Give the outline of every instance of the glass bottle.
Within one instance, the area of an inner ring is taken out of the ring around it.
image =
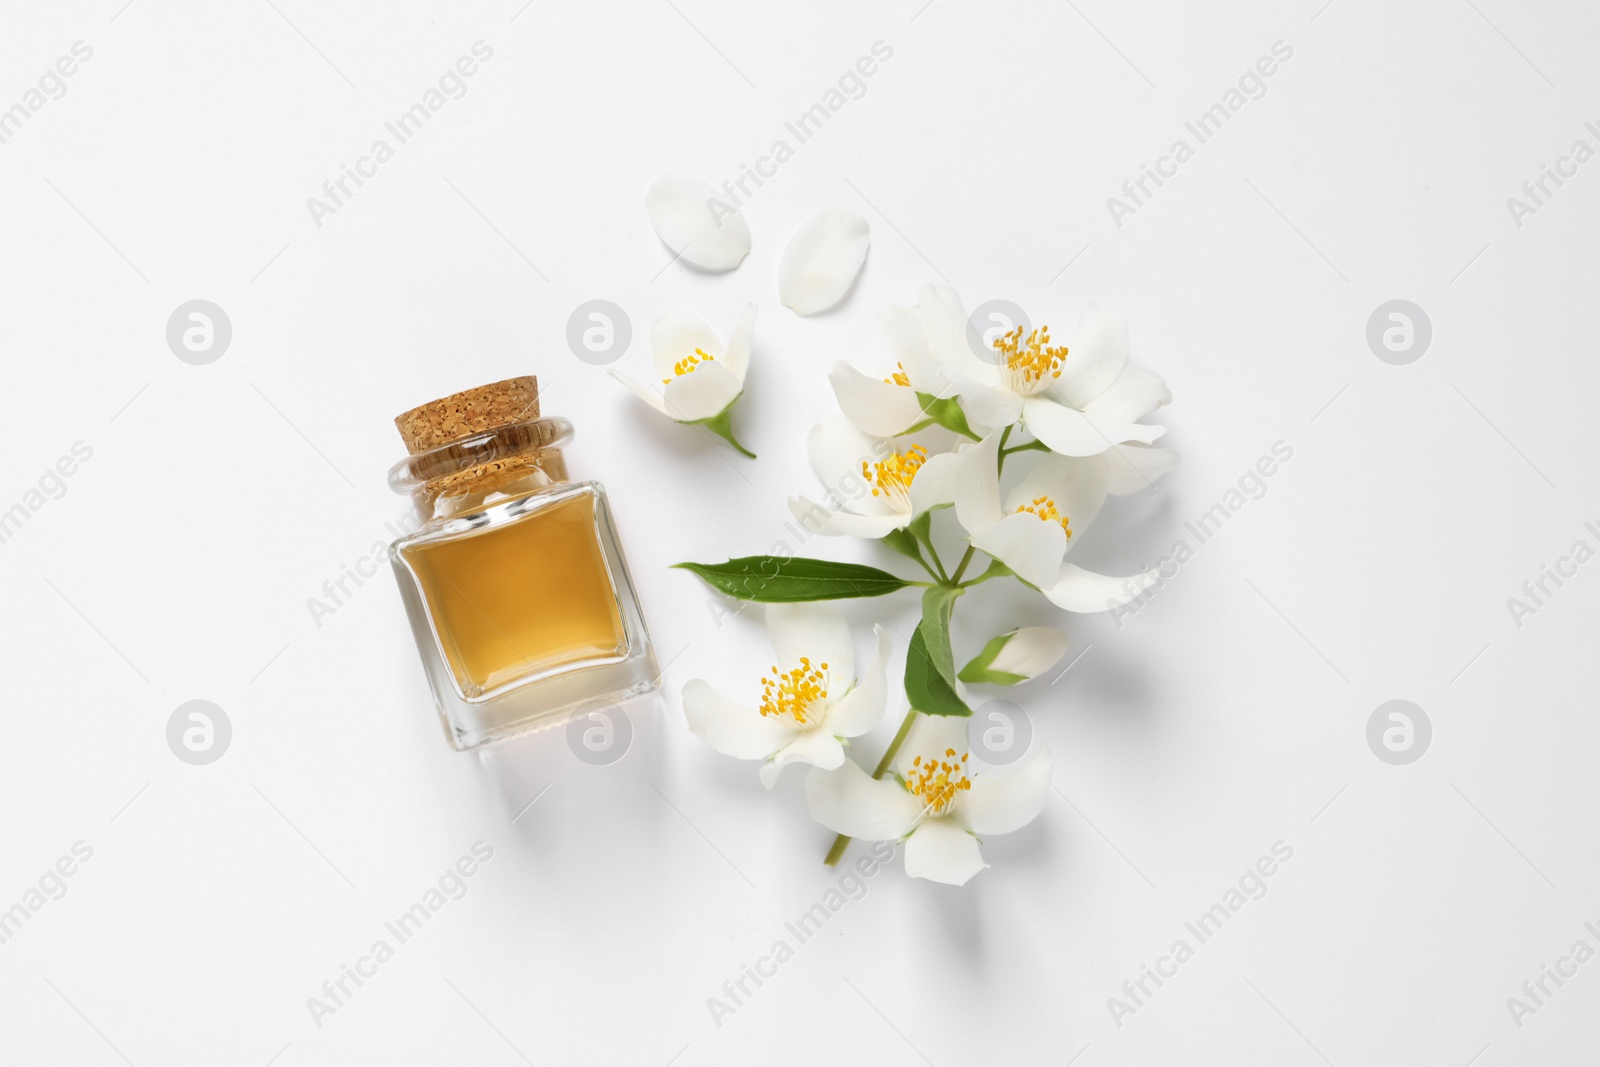
[[[573,436],[567,420],[540,416],[536,378],[529,375],[467,390],[415,408],[394,420],[410,454],[388,472],[392,489],[411,495],[421,527],[390,545],[390,558],[439,713],[451,745],[461,750],[564,719],[577,708],[615,702],[653,690],[660,683],[656,660],[602,485],[591,481],[569,482],[561,449]]]

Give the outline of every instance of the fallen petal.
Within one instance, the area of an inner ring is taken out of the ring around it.
[[[738,266],[751,249],[750,233],[742,213],[730,210],[706,181],[696,176],[664,171],[652,185],[646,197],[646,208],[656,234],[678,256],[692,265],[710,271],[726,271]]]
[[[853,284],[865,260],[870,242],[868,225],[862,217],[849,210],[835,209],[821,212],[801,226],[786,248],[779,265],[778,282],[782,302],[802,316],[812,315],[831,308],[842,300]]]

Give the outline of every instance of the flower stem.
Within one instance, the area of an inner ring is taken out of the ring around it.
[[[937,573],[929,572],[940,582],[948,585],[950,581],[930,536],[925,531],[916,538],[922,547],[926,548],[928,558],[932,561],[933,567],[937,569]]]
[[[874,770],[872,777],[876,779],[881,779],[888,769],[903,744],[918,713],[915,709],[909,709],[893,740]]]
[[[950,580],[949,584],[954,585],[958,585],[966,570],[975,552],[975,548],[969,545]]]
[[[901,748],[918,713],[915,709],[909,709],[894,738],[873,772],[871,777],[876,780],[881,779],[888,769]],[[838,834],[824,860],[825,865],[832,867],[837,865],[851,840],[848,835]]]
[[[937,571],[931,566],[923,554],[921,542],[916,540],[914,536],[909,547],[916,553],[913,555],[903,547],[898,549],[911,558],[937,583],[943,584],[947,579],[941,568]]]
[[[982,574],[977,577],[958,584],[955,588],[964,589],[994,578],[1012,574],[1008,567],[996,560],[991,560],[990,567]]]

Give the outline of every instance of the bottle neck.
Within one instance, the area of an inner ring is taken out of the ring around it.
[[[388,481],[393,490],[410,496],[423,524],[453,518],[525,496],[566,481],[568,476],[561,449],[573,436],[571,422],[555,416],[504,426],[413,454],[391,468]]]

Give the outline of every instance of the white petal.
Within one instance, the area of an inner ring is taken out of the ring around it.
[[[853,689],[830,707],[822,728],[831,735],[841,737],[856,737],[875,727],[881,719],[887,702],[886,664],[890,654],[890,641],[886,630],[880,625],[874,625],[875,641],[874,648]]]
[[[825,663],[830,680],[829,689],[841,693],[855,681],[854,646],[848,626],[840,609],[829,601],[769,604],[766,608],[766,623],[781,673],[799,666],[802,657],[808,658],[814,668],[820,670]]]
[[[1062,405],[1047,394],[1040,394],[1023,401],[1023,413],[1028,429],[1052,451],[1069,456],[1096,456],[1118,443],[1128,441],[1151,443],[1166,432],[1165,427],[1113,421],[1098,422],[1076,409]]]
[[[960,452],[954,502],[958,519],[970,535],[985,530],[1001,520],[998,465],[999,432]]]
[[[743,386],[730,371],[714,362],[700,364],[692,373],[673,377],[664,387],[663,399],[667,413],[680,422],[692,422],[712,417],[720,413],[739,396]]]
[[[839,496],[848,510],[861,514],[880,515],[898,511],[885,496],[873,496],[862,475],[862,465],[885,459],[893,449],[891,443],[864,434],[843,416],[833,416],[814,426],[807,438],[807,450],[813,469],[828,491]]]
[[[1051,389],[1068,405],[1080,409],[1109,389],[1122,373],[1128,361],[1128,331],[1126,322],[1121,314],[1112,309],[1100,309],[1091,304],[1085,311],[1075,334],[1069,345],[1069,353],[1059,378],[1055,379]]]
[[[977,873],[989,866],[982,860],[978,840],[950,819],[931,819],[918,826],[905,843],[904,866],[907,876],[926,879],[950,885],[963,885]]]
[[[845,510],[833,511],[802,496],[789,498],[789,510],[803,526],[814,533],[825,536],[850,536],[865,539],[879,539],[908,524],[912,517],[910,513],[889,512],[871,515],[861,515]]]
[[[918,309],[931,355],[944,371],[948,372],[956,384],[969,383],[994,387],[1000,387],[1003,377],[998,365],[986,356],[981,357],[973,348],[972,331],[968,314],[954,290],[947,286],[926,285],[920,292]],[[1012,420],[1006,419],[988,424],[999,425]]]
[[[903,777],[910,777],[915,770],[914,763],[919,758],[925,761],[930,759],[947,760],[949,750],[955,750],[957,760],[969,750],[968,729],[971,721],[970,717],[919,715],[915,720],[906,740],[894,762],[894,769]]]
[[[1015,512],[1019,506],[1030,505],[1041,496],[1046,497],[1055,504],[1059,513],[1068,519],[1073,542],[1077,542],[1090,527],[1104,504],[1107,494],[1105,483],[1106,465],[1099,457],[1075,458],[1051,454],[1043,457],[1007,496],[1002,507],[1006,513]]]
[[[823,729],[814,729],[800,733],[784,748],[760,768],[759,777],[766,788],[771,789],[776,783],[784,766],[794,762],[802,762],[827,770],[838,768],[845,762],[844,748],[835,737]]]
[[[748,304],[729,337],[725,353],[720,357],[728,368],[742,383],[747,376],[751,349],[753,342],[753,331],[757,308],[752,304]]]
[[[664,171],[653,183],[646,196],[646,208],[656,234],[673,252],[692,265],[711,271],[726,271],[738,266],[751,249],[750,233],[742,213],[726,213],[727,202],[719,197],[707,182],[696,176]]]
[[[914,476],[910,494],[913,514],[919,514],[934,507],[953,503],[957,489],[960,467],[960,458],[957,453],[949,452],[930,456]]]
[[[1048,747],[1041,741],[1019,766],[1007,772],[980,774],[974,777],[971,788],[960,795],[954,816],[966,828],[979,835],[996,835],[1010,833],[1026,825],[1040,814],[1048,797],[1053,763]]]
[[[888,340],[892,356],[904,371],[913,390],[936,396],[946,396],[950,389],[949,384],[931,353],[919,311],[916,307],[891,306],[881,309],[878,316],[878,323]]]
[[[1157,581],[1158,568],[1124,578],[1104,575],[1088,571],[1069,563],[1064,563],[1055,585],[1041,587],[1048,600],[1064,610],[1080,613],[1093,613],[1123,606]]]
[[[800,730],[787,716],[764,716],[756,708],[748,707],[722,694],[700,679],[693,679],[685,685],[682,696],[685,716],[691,730],[718,752],[741,759],[757,759],[766,758],[786,745]]]
[[[970,379],[956,379],[955,386],[959,393],[963,410],[972,425],[990,428],[999,428],[1017,421],[1024,411],[1024,399],[1005,386],[975,382]]]
[[[708,324],[688,311],[671,310],[652,322],[651,340],[653,362],[658,377],[668,379],[672,377],[676,363],[687,360],[699,350],[719,361],[726,358],[722,340]]]
[[[1093,419],[1113,422],[1136,421],[1156,408],[1171,402],[1171,393],[1164,379],[1150,371],[1129,363],[1115,382],[1107,389],[1083,408]]]
[[[1179,459],[1179,453],[1175,449],[1155,448],[1133,444],[1123,444],[1106,451],[1101,458],[1104,464],[1107,492],[1113,495],[1125,495],[1149,487],[1163,474],[1175,467]]]
[[[664,415],[667,413],[662,393],[653,387],[621,373],[613,368],[609,372],[613,378],[622,383],[639,398]]]
[[[871,377],[841,361],[836,364],[829,378],[840,408],[853,424],[866,435],[881,438],[894,437],[923,418],[923,410],[915,390]]]
[[[857,765],[847,760],[835,770],[812,770],[805,781],[811,817],[834,832],[865,840],[897,840],[910,831],[921,817],[923,805],[920,800],[892,778],[873,779]]]
[[[956,290],[952,286],[926,283],[918,293],[918,307],[925,317],[931,317],[950,326],[959,326],[964,330],[968,320],[968,313]]]
[[[1057,578],[1068,544],[1064,529],[1057,522],[1044,520],[1031,513],[1015,513],[1009,515],[993,526],[972,536],[972,544],[984,552],[1003,562],[1022,579],[1039,588],[1049,587]]]
[[[1063,657],[1071,641],[1065,633],[1048,627],[1025,627],[1014,631],[989,665],[989,670],[1019,676],[1025,679],[1034,678],[1048,670]]]
[[[865,219],[848,209],[823,210],[802,225],[790,241],[781,258],[778,274],[779,291],[783,303],[802,316],[815,314],[832,307],[842,300],[853,284],[866,257],[869,245],[868,225]]]

